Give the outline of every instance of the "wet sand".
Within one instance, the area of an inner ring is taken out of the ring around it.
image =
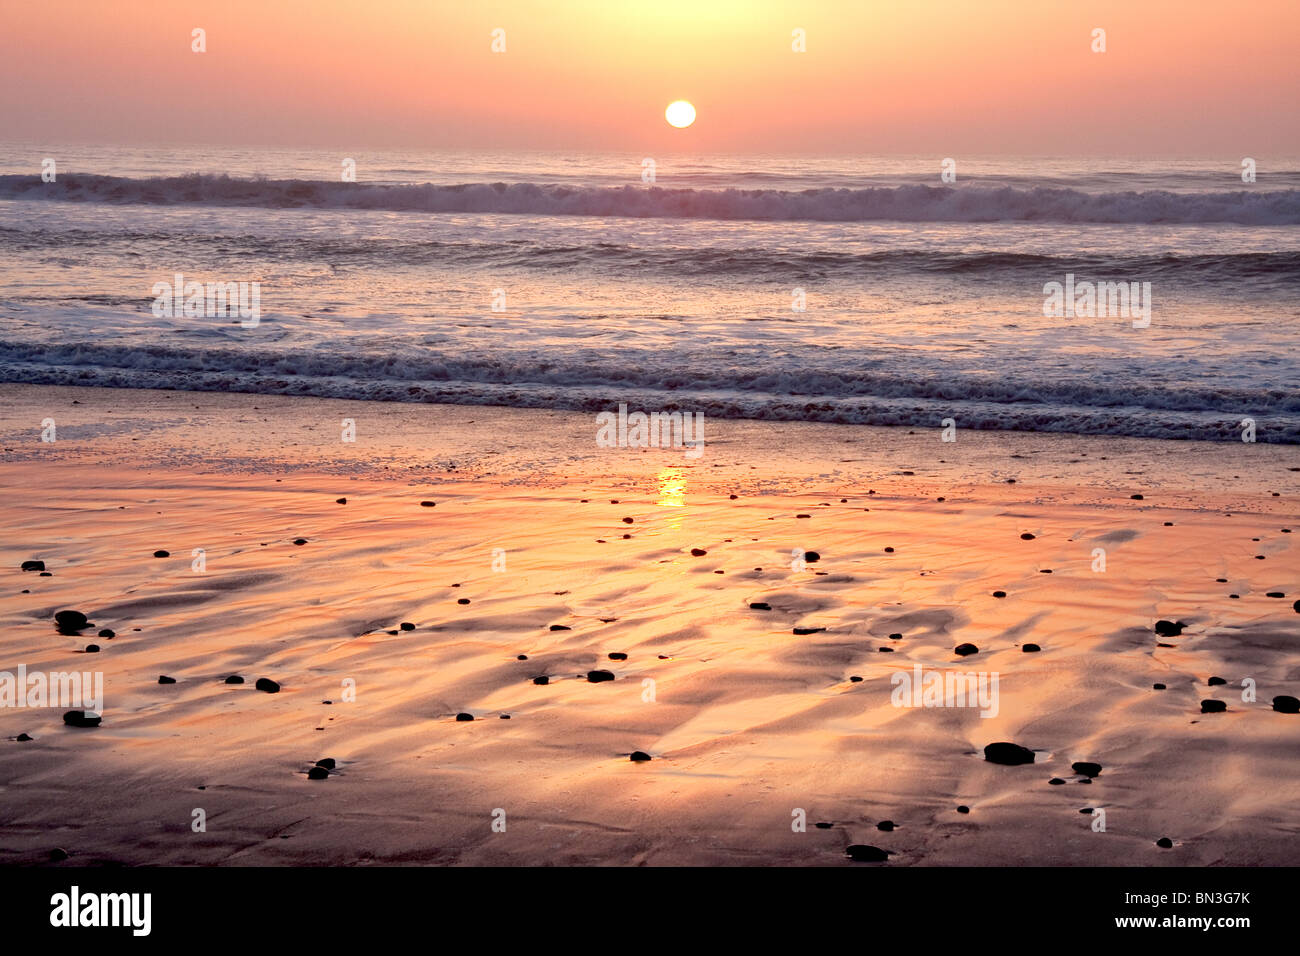
[[[575,413],[146,391],[0,386],[0,473],[4,484],[0,604],[5,670],[104,672],[104,721],[94,729],[64,726],[61,709],[0,708],[0,863],[45,863],[61,847],[72,864],[850,864],[849,845],[889,850],[888,865],[1286,865],[1300,860],[1300,716],[1273,710],[1275,695],[1300,696],[1300,452],[1291,447],[967,432],[944,444],[939,430],[708,421],[704,455],[596,448],[594,417]],[[894,707],[894,675],[921,669],[998,675],[997,716],[967,706]],[[1010,767],[985,760],[985,746],[1008,741],[1033,750],[1034,762]],[[53,614],[80,609],[95,627],[60,635]],[[320,758],[336,761],[322,780],[307,775]],[[44,419],[55,419],[57,441],[40,441]],[[356,442],[341,441],[344,418],[356,424]],[[1226,702],[1223,713],[1201,713],[1206,698]],[[19,567],[41,559],[51,577]]]

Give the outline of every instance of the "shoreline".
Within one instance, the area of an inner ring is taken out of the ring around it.
[[[1175,491],[1196,499],[1207,493],[1293,496],[1300,494],[1300,456],[1289,445],[1043,432],[958,430],[956,442],[941,442],[941,428],[709,418],[705,425],[706,452],[691,459],[682,450],[600,448],[596,439],[602,425],[597,413],[498,406],[393,403],[319,397],[2,383],[0,387],[0,463],[88,458],[97,463],[207,467],[216,472],[273,470],[360,473],[386,480],[423,481],[439,478],[553,478],[577,464],[611,480],[641,475],[649,465],[693,467],[699,480],[713,481],[714,469],[726,469],[727,481],[742,481],[741,472],[763,466],[801,480],[821,480],[829,489],[837,482],[888,478],[918,495],[946,485],[976,486],[1008,482],[1096,488],[1114,492]],[[58,442],[41,443],[41,421],[55,420]],[[355,423],[355,441],[341,440],[344,419]],[[789,450],[800,445],[817,453],[803,456]]]

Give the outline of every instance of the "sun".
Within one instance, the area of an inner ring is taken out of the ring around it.
[[[665,111],[665,116],[668,123],[677,128],[685,128],[691,126],[696,118],[696,110],[690,102],[683,100],[678,100],[669,104]]]

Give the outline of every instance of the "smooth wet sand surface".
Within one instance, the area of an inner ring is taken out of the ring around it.
[[[1272,710],[1274,695],[1300,696],[1300,453],[1295,448],[964,432],[941,444],[938,430],[708,421],[705,454],[596,449],[593,415],[450,406],[399,406],[257,396],[3,386],[0,390],[4,536],[0,549],[3,671],[102,670],[105,720],[94,730],[63,726],[61,709],[0,709],[0,862],[41,863],[59,846],[78,864],[847,864],[845,846],[868,843],[892,852],[887,866],[976,864],[1279,865],[1300,861],[1300,717]],[[998,674],[997,716],[968,707],[893,707],[891,675],[922,669]],[[1032,765],[995,766],[981,752],[997,740],[1035,750]],[[81,609],[96,626],[75,637],[55,631],[54,611]],[[325,756],[338,762],[328,780],[308,780],[305,771]],[[1075,760],[1102,764],[1091,784],[1070,768]],[[1157,636],[1157,619],[1184,622],[1181,636]],[[56,420],[58,441],[40,442],[42,419]],[[356,422],[357,442],[339,441],[343,418]],[[1201,714],[1205,698],[1227,702],[1226,713]],[[280,682],[278,695],[254,689],[260,676]],[[821,558],[800,568],[791,553],[808,550]],[[194,809],[206,812],[206,833],[191,830]],[[18,570],[41,559],[53,576]]]

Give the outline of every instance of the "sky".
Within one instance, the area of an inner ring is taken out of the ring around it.
[[[0,141],[39,143],[203,144],[368,147],[603,149],[637,152],[885,153],[1194,156],[1300,155],[1300,1],[1092,0],[510,0],[63,0],[56,9],[26,0],[0,0]],[[668,127],[662,111],[676,98],[693,102],[699,119],[685,131]],[[206,53],[191,50],[194,28],[205,30]],[[504,30],[505,52],[493,53],[492,30]],[[1093,52],[1095,28],[1105,29],[1106,52]],[[792,50],[795,29],[804,30],[806,53]]]

